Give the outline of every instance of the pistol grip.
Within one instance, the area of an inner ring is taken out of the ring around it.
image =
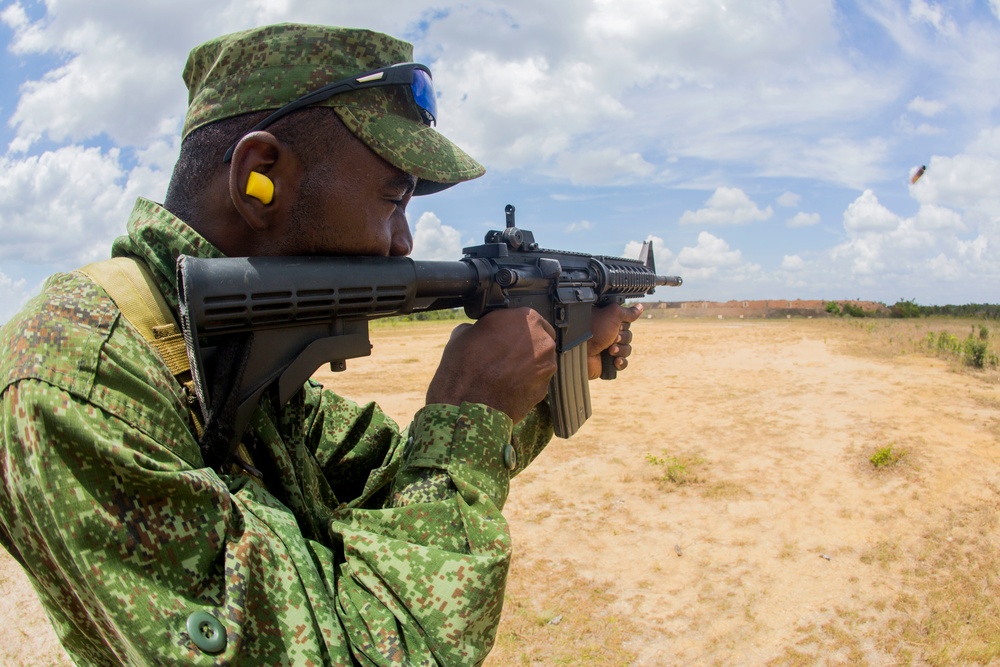
[[[603,380],[614,380],[617,376],[617,371],[615,364],[614,358],[607,349],[601,353],[601,364],[602,366],[600,378]]]

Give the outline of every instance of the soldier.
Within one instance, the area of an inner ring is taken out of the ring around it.
[[[57,276],[0,333],[3,449],[0,459],[0,541],[24,567],[67,651],[77,664],[479,664],[494,642],[512,548],[502,512],[510,478],[537,456],[552,434],[544,396],[555,367],[553,330],[528,308],[499,311],[454,331],[427,392],[427,404],[402,431],[375,404],[356,405],[310,382],[280,410],[263,398],[234,462],[213,470],[199,447],[199,420],[183,360],[179,369],[164,324],[143,328],[128,315],[117,278],[108,278],[101,265]],[[137,259],[146,282],[176,317],[175,263],[179,254],[204,257],[278,255],[406,255],[413,243],[404,213],[409,200],[482,175],[484,168],[430,126],[438,111],[428,69],[413,64],[410,44],[363,30],[285,24],[230,34],[193,49],[183,74],[190,93],[181,150],[163,206],[140,198],[111,255]],[[592,376],[599,374],[601,349],[609,348],[622,369],[631,350],[628,325],[641,311],[613,306],[597,311],[590,347]]]

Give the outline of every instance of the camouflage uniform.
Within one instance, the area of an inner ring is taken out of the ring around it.
[[[425,406],[404,433],[373,404],[356,405],[310,382],[280,413],[265,402],[253,417],[249,448],[255,463],[266,471],[263,486],[242,475],[221,476],[203,466],[183,389],[101,288],[77,272],[53,276],[39,296],[2,329],[3,452],[0,461],[0,538],[25,567],[66,649],[78,663],[305,665],[406,664],[476,664],[486,657],[498,623],[510,553],[510,536],[501,513],[508,489],[511,441],[521,468],[539,452],[550,435],[547,417],[538,409],[513,432],[508,416],[477,404]],[[140,199],[129,222],[129,236],[117,239],[112,254],[137,256],[147,262],[168,301],[176,309],[174,265],[176,255],[219,256],[218,251],[159,205]],[[198,611],[224,627],[224,647],[216,655],[197,648],[187,622]]]
[[[0,391],[3,447],[0,451],[0,542],[22,563],[69,654],[80,664],[224,664],[275,665],[476,664],[483,660],[495,637],[510,556],[510,537],[502,513],[510,476],[533,460],[552,434],[546,409],[537,409],[515,428],[505,414],[480,405],[430,405],[418,412],[408,430],[403,432],[373,404],[357,405],[310,382],[280,411],[263,399],[244,440],[256,466],[264,471],[262,483],[240,474],[219,474],[203,464],[185,390],[101,287],[79,272],[52,276],[38,296],[0,330]],[[409,45],[374,33],[308,26],[274,26],[221,38],[195,49],[184,73],[192,95],[185,131],[235,114],[281,106],[318,84],[410,58]],[[383,88],[354,92],[329,103],[352,131],[380,156],[438,189],[482,174],[482,167],[430,128],[407,117],[400,91]],[[221,252],[159,205],[140,199],[112,254],[138,257],[148,265],[162,294],[176,313],[175,261],[179,254],[216,258]]]

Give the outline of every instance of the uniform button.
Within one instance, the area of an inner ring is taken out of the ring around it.
[[[517,454],[515,448],[509,443],[503,447],[503,458],[505,467],[510,471],[513,471],[517,466]]]
[[[195,645],[204,652],[214,654],[220,653],[225,649],[227,641],[226,632],[221,622],[214,616],[202,611],[192,612],[185,623],[187,631]]]

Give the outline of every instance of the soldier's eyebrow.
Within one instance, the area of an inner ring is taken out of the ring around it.
[[[412,193],[416,186],[417,180],[416,176],[399,171],[385,180],[384,184],[387,189],[397,190],[399,189],[404,190],[404,195]]]

